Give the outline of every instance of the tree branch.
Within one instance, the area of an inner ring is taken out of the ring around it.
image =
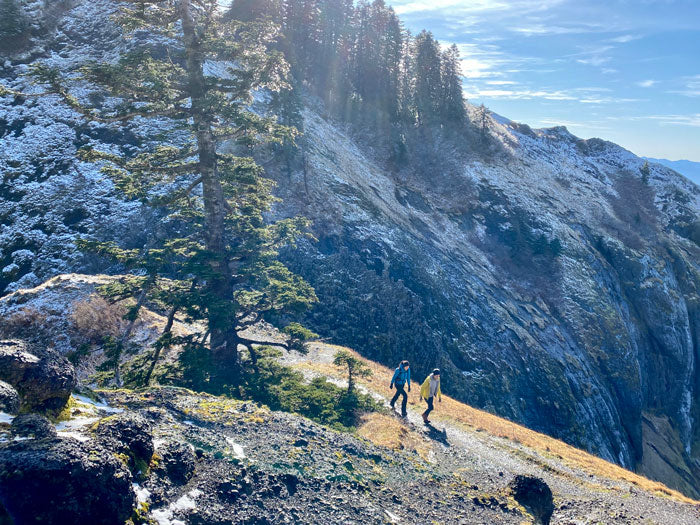
[[[249,345],[270,346],[280,347],[286,349],[284,350],[289,350],[289,346],[288,343],[284,343],[264,341],[260,341],[252,340],[246,338],[238,337],[241,344],[245,345],[245,346]]]

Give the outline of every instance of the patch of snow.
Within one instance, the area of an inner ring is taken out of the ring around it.
[[[231,447],[233,454],[235,458],[240,460],[247,459],[244,451],[244,447],[235,442],[230,438],[226,437],[227,444]]]
[[[82,395],[77,394],[73,394],[74,398],[82,403],[93,406],[97,408],[101,411],[107,413],[122,413],[124,410],[121,408],[112,407],[107,404],[102,400],[96,401],[92,399]]]
[[[135,494],[139,503],[145,503],[149,501],[151,494],[149,490],[144,487],[142,487],[137,483],[133,483],[132,486]]]
[[[84,434],[74,431],[62,431],[58,434],[60,438],[70,438],[82,442],[88,441],[90,438]]]
[[[84,428],[91,425],[96,422],[101,418],[97,417],[87,417],[81,416],[57,423],[55,426],[56,430],[60,432],[63,431],[70,431]]]
[[[160,525],[186,525],[186,523],[177,519],[173,519],[173,514],[176,512],[184,512],[194,510],[196,507],[195,499],[204,493],[196,488],[181,497],[166,508],[155,510],[151,512],[151,517]]]
[[[15,416],[13,416],[4,412],[0,412],[0,423],[2,423],[11,424],[14,419]]]

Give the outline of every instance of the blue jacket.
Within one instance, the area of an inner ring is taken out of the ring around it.
[[[390,384],[402,385],[407,384],[410,389],[410,367],[405,371],[402,366],[398,366],[395,371]]]

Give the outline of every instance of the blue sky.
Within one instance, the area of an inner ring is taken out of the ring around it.
[[[423,28],[430,29],[442,43],[459,45],[463,57],[464,89],[470,102],[484,104],[497,113],[535,127],[566,125],[572,133],[584,138],[599,137],[613,141],[642,156],[700,161],[700,0],[387,0],[395,9],[407,27],[415,33]]]

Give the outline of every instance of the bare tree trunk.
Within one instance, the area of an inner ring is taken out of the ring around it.
[[[185,65],[188,76],[191,105],[191,112],[195,127],[205,212],[205,242],[207,249],[215,258],[213,262],[213,274],[207,283],[208,292],[215,299],[208,312],[208,322],[211,333],[210,346],[213,358],[217,365],[216,370],[223,376],[238,375],[238,355],[234,319],[235,315],[232,294],[233,285],[226,252],[225,229],[225,221],[227,207],[223,190],[217,171],[216,141],[214,136],[212,122],[213,117],[209,112],[206,99],[207,89],[203,69],[203,55],[194,17],[192,13],[190,0],[180,0],[180,11],[184,40],[186,61]],[[237,377],[230,377],[234,382]]]
[[[115,359],[114,372],[115,385],[120,388],[123,386],[119,369],[121,353],[125,344],[130,337],[139,315],[140,310],[144,304],[148,291],[153,283],[153,279],[149,279],[145,284],[139,295],[136,305],[134,307],[132,316],[124,332],[117,343],[118,353]]]
[[[163,345],[158,345],[155,350],[150,367],[144,380],[144,385],[149,386],[150,381],[158,360],[160,356],[161,352],[164,347]],[[168,314],[167,321],[161,336],[165,335],[170,333],[174,322],[175,315],[177,311],[177,307],[173,307]]]

